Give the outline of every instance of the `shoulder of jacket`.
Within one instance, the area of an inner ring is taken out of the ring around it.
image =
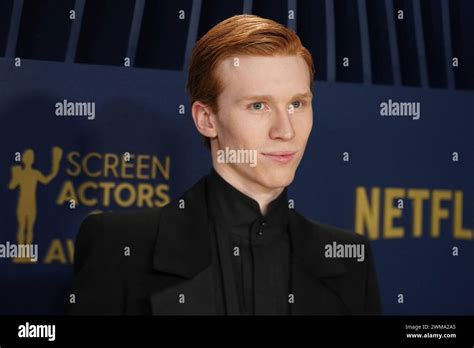
[[[158,229],[158,224],[161,208],[148,208],[144,209],[138,209],[100,213],[87,216],[82,223],[78,237],[82,239],[91,239],[98,240],[102,239],[109,242],[126,242],[130,240],[138,241],[143,239],[147,241],[154,238]]]
[[[295,217],[309,230],[314,233],[318,234],[318,238],[329,242],[348,243],[357,243],[368,244],[368,238],[355,232],[348,229],[342,228],[327,224],[322,223],[305,217],[298,212],[294,211]]]

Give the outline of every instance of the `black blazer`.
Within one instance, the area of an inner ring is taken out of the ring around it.
[[[185,209],[180,209],[178,199],[161,208],[97,214],[88,216],[81,225],[75,246],[74,278],[66,306],[66,313],[74,315],[212,315],[216,314],[212,273],[212,260],[209,228],[205,195],[205,178],[203,178],[181,197],[185,203]],[[289,221],[296,267],[293,289],[294,296],[293,315],[372,315],[381,314],[379,293],[371,249],[366,237],[330,226],[312,222],[291,209]],[[358,262],[354,259],[324,258],[325,244],[340,243],[365,243],[365,262]],[[179,294],[186,294],[185,306],[178,300]]]

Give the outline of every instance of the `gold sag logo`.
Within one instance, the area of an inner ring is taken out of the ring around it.
[[[11,190],[18,188],[19,195],[16,212],[18,225],[17,234],[17,245],[33,244],[34,236],[34,226],[37,214],[37,201],[36,196],[38,183],[47,185],[57,176],[62,155],[62,149],[55,146],[52,150],[52,169],[50,174],[46,176],[38,170],[32,167],[35,159],[33,149],[28,149],[23,152],[21,159],[23,166],[19,165],[15,165],[11,167],[11,179],[7,187]],[[30,258],[13,258],[12,261],[16,263],[30,263]]]
[[[170,180],[170,156],[166,156],[164,161],[154,155],[125,153],[120,155],[113,153],[102,153],[93,152],[82,154],[76,151],[71,151],[63,156],[63,150],[59,147],[52,147],[52,158],[51,171],[47,176],[33,167],[35,154],[32,149],[26,149],[22,154],[16,153],[14,159],[22,164],[11,166],[11,179],[8,185],[9,190],[18,189],[18,201],[16,213],[18,222],[17,239],[17,244],[32,244],[34,239],[34,226],[37,215],[37,188],[38,184],[48,185],[58,174],[61,168],[69,179],[62,182],[54,204],[74,209],[79,205],[92,208],[91,213],[101,212],[103,208],[108,208],[113,204],[121,208],[144,207],[152,208],[164,206],[170,202],[168,182],[158,182],[160,178],[166,181]],[[57,262],[64,264],[69,264],[73,263],[74,244],[72,239],[61,240],[53,238],[42,262],[46,264]],[[26,263],[30,261],[16,258],[12,260],[17,263]],[[82,180],[77,184],[79,178],[90,178],[91,180]],[[127,182],[127,179],[133,179],[137,182]]]

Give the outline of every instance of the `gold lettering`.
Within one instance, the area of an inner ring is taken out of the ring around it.
[[[113,172],[113,177],[117,178],[119,177],[117,169],[117,167],[119,164],[119,159],[117,155],[112,153],[106,153],[104,156],[104,177],[108,178],[109,174],[109,170]]]
[[[404,231],[403,227],[393,227],[393,218],[400,218],[402,214],[402,209],[393,206],[393,200],[399,198],[405,198],[405,190],[397,188],[385,188],[384,211],[384,237],[388,239],[395,238],[402,238],[404,235]]]
[[[153,189],[152,185],[145,183],[141,183],[137,185],[139,186],[138,187],[137,206],[142,208],[145,203],[147,207],[152,208],[153,206],[153,200],[152,202],[153,194]]]
[[[66,264],[66,257],[60,240],[58,239],[53,239],[51,243],[44,261],[45,264],[49,264],[55,261],[57,261],[61,263],[62,264]]]
[[[356,187],[356,198],[355,229],[357,233],[363,235],[366,227],[369,239],[374,240],[379,238],[379,220],[380,198],[380,188],[376,187],[372,188],[370,203],[365,189],[364,187]]]
[[[149,179],[149,175],[143,174],[143,169],[149,169],[150,167],[149,163],[143,163],[144,160],[149,161],[149,155],[138,155],[137,158],[137,179]],[[147,173],[149,172],[148,170]]]
[[[72,176],[76,176],[80,175],[81,171],[81,168],[79,163],[75,161],[74,157],[80,157],[80,153],[78,152],[70,152],[69,154],[68,152],[67,158],[69,163],[76,168],[76,170],[72,170],[68,168],[66,168],[66,171],[68,175]]]
[[[68,201],[73,200],[76,202],[79,202],[77,198],[77,197],[74,186],[72,182],[72,181],[67,180],[66,182],[65,180],[58,196],[56,200],[56,204],[61,205],[62,205],[66,202],[70,202]]]
[[[126,169],[129,168],[133,168],[133,163],[132,161],[135,156],[134,154],[130,154],[130,160],[128,161],[125,160],[125,157],[122,157],[121,162],[121,178],[133,179],[134,178],[133,174],[127,174]]]
[[[473,231],[469,229],[463,227],[463,191],[457,190],[454,194],[454,207],[453,230],[453,238],[458,239],[471,240],[473,235]]]
[[[115,183],[111,182],[100,182],[99,185],[99,187],[103,189],[103,196],[102,205],[106,207],[109,207],[110,205],[110,190],[115,187]]]
[[[155,156],[153,156],[152,159],[152,178],[156,180],[156,168],[157,170],[157,167],[161,174],[164,179],[169,180],[170,176],[170,157],[166,155],[165,162],[166,160],[165,167],[163,167],[163,166],[159,159]]]
[[[431,237],[438,238],[440,234],[440,220],[449,218],[449,212],[446,208],[441,208],[441,200],[452,200],[452,192],[448,190],[433,190],[431,214]]]
[[[114,192],[114,197],[117,204],[121,207],[130,207],[135,202],[136,198],[136,192],[134,186],[129,183],[120,183],[116,188]],[[129,197],[128,199],[122,199],[121,192],[126,189],[130,192]]]
[[[429,199],[430,195],[429,190],[425,189],[408,189],[408,196],[413,202],[413,237],[422,237],[422,230],[423,208],[423,200]]]
[[[156,187],[155,191],[157,196],[161,198],[162,198],[162,202],[158,201],[155,200],[155,205],[158,207],[162,207],[166,205],[170,202],[170,198],[169,194],[166,193],[169,192],[169,185],[165,184],[160,184]]]
[[[89,164],[89,160],[91,157],[95,157],[99,159],[100,160],[101,159],[101,155],[100,154],[95,152],[90,152],[92,153],[88,153],[83,159],[82,164],[84,173],[90,177],[97,177],[101,175],[100,170],[96,172],[90,172],[88,164]]]
[[[89,188],[95,189],[96,190],[98,186],[96,182],[88,181],[90,182],[85,182],[79,186],[78,193],[79,194],[80,202],[85,206],[92,206],[97,205],[98,201],[96,198],[88,199],[85,194],[85,191]]]

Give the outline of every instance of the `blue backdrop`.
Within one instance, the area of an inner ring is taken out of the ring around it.
[[[52,148],[56,146],[63,150],[58,173],[47,185],[37,183],[36,189],[29,189],[37,207],[37,216],[34,226],[34,242],[39,246],[39,258],[37,264],[18,264],[7,258],[0,258],[0,314],[61,314],[72,275],[73,243],[81,221],[91,212],[159,206],[178,196],[210,169],[209,153],[203,146],[191,119],[189,100],[184,90],[186,77],[182,72],[98,66],[74,65],[23,60],[21,69],[15,67],[12,59],[0,59],[0,154],[3,165],[0,174],[0,243],[17,242],[17,205],[21,194],[26,195],[27,184],[33,177],[23,177],[23,190],[9,188],[13,166],[21,165],[21,155],[28,149],[33,149],[35,157],[33,167],[45,175],[50,173],[52,166]],[[385,314],[474,314],[474,256],[473,239],[474,217],[474,127],[473,123],[474,101],[473,92],[319,82],[314,89],[314,127],[305,156],[290,191],[296,209],[309,218],[367,235],[372,239]],[[420,118],[380,116],[380,103],[389,101],[420,102]],[[64,100],[75,102],[95,102],[95,118],[55,115],[55,104]],[[121,159],[128,154],[133,155],[124,167]]]

